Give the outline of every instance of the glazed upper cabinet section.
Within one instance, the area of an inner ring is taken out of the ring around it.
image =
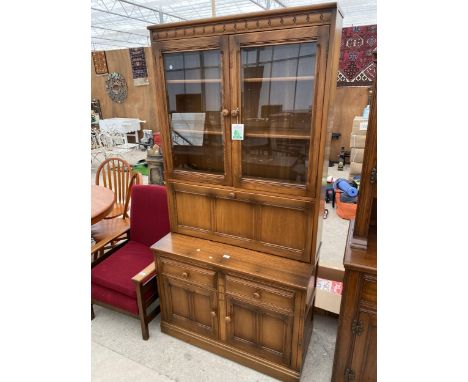
[[[155,56],[164,79],[165,98],[163,107],[166,111],[163,120],[168,128],[162,130],[168,133],[166,148],[170,154],[168,159],[169,165],[167,169],[171,178],[200,181],[206,181],[217,184],[230,184],[230,148],[226,133],[229,129],[228,122],[222,110],[229,104],[229,86],[227,37],[213,37],[187,41],[163,42],[155,44]]]
[[[157,63],[163,82],[164,96],[162,109],[167,111],[161,121],[168,127],[162,129],[166,142],[168,179],[174,179],[204,182],[262,191],[314,197],[313,193],[316,175],[322,118],[321,110],[323,101],[329,25],[289,30],[281,30],[159,42],[153,44]],[[231,124],[244,124],[244,140],[231,140]]]
[[[230,37],[230,44],[235,56],[231,70],[231,82],[236,95],[232,97],[232,108],[239,111],[236,117],[231,116],[232,123],[242,123],[244,127],[244,141],[233,141],[235,185],[244,188],[299,195],[310,195],[314,185],[313,162],[318,159],[317,143],[320,138],[321,115],[315,106],[323,100],[324,76],[328,31],[328,27],[314,27],[298,30],[274,31],[252,34],[242,34]]]

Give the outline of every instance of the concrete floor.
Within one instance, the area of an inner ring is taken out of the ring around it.
[[[162,333],[160,329],[160,315],[149,324],[150,337],[148,341],[142,341],[139,321],[133,318],[95,305],[96,318],[92,321],[91,364],[92,382],[206,382],[210,381],[237,382],[267,382],[276,380],[256,371]],[[338,320],[333,317],[316,314],[314,321],[314,328],[301,379],[305,382],[330,382]]]
[[[142,341],[139,320],[96,306],[95,307],[96,318],[92,322],[92,382],[156,382],[241,381],[264,382],[276,380],[263,374],[164,334],[160,330],[160,315],[149,324],[150,337],[148,341]],[[332,368],[338,319],[333,317],[316,314],[314,320],[314,328],[301,378],[302,382],[330,382]],[[343,269],[342,261],[349,221],[339,218],[330,203],[325,206],[329,211],[328,218],[324,221],[320,264]],[[147,154],[143,151],[135,150],[123,156],[130,164],[134,164],[140,159],[144,159]],[[336,178],[348,176],[348,165],[344,171],[337,171],[336,166],[329,169],[329,174]],[[91,182],[94,183],[95,167],[91,170]],[[143,180],[147,184],[147,176]]]

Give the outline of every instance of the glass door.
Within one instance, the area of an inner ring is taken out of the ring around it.
[[[261,33],[260,36],[244,35],[235,36],[230,39],[236,50],[238,98],[231,100],[239,114],[232,123],[243,124],[244,134],[243,140],[233,141],[237,170],[234,182],[238,187],[300,195],[307,195],[312,186],[312,162],[316,154],[314,144],[319,137],[321,122],[315,112],[317,99],[323,98],[325,59],[326,55],[320,42],[319,32],[311,39],[312,28],[307,31],[282,31]],[[313,28],[317,33],[320,28]]]
[[[160,66],[163,70],[166,99],[164,107],[166,111],[165,122],[168,126],[169,135],[166,139],[170,154],[168,160],[168,178],[224,184],[230,184],[230,150],[229,139],[226,139],[225,132],[229,127],[227,120],[228,113],[224,105],[229,105],[228,91],[229,85],[228,54],[223,53],[228,40],[224,37],[204,38],[185,42],[181,41],[167,43],[160,43],[157,48],[160,52]]]

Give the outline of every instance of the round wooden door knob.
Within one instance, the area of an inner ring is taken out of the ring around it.
[[[187,272],[183,272],[182,275],[182,277],[187,278],[188,277],[188,273]]]
[[[229,116],[230,113],[228,109],[223,109],[222,111],[222,115],[225,117]]]
[[[216,312],[215,311],[211,311],[210,314],[213,318],[214,317],[216,316]]]
[[[235,109],[231,111],[231,116],[235,117],[237,116],[239,111],[238,109]]]
[[[254,292],[253,295],[253,296],[255,299],[259,299],[260,298],[260,294],[258,292]]]
[[[230,321],[231,323],[231,319],[230,316],[226,316],[225,319],[225,321],[229,323]]]
[[[236,196],[237,195],[233,192],[232,192],[228,193],[228,195],[229,197],[234,199]]]

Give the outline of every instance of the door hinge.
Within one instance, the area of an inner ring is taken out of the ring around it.
[[[351,369],[346,367],[344,375],[345,377],[345,381],[347,382],[351,381],[355,379],[355,372]]]
[[[363,325],[361,321],[357,320],[353,320],[352,325],[352,333],[355,335],[359,335],[362,333],[363,329]]]
[[[373,184],[377,182],[377,170],[374,166],[374,168],[372,168],[370,176],[370,183]]]

